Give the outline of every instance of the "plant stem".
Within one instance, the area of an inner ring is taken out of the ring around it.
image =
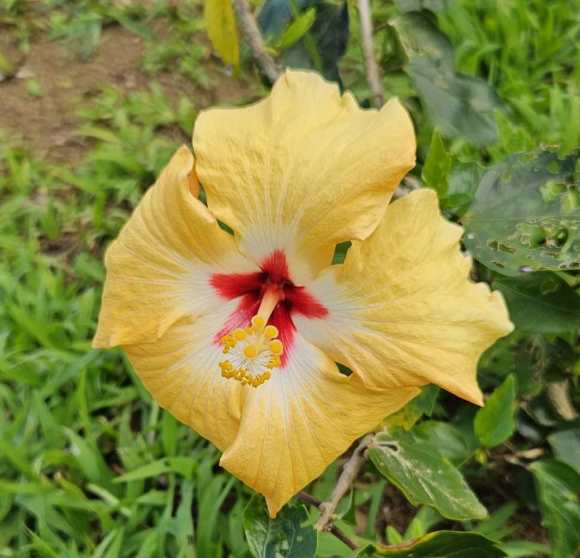
[[[358,6],[360,17],[363,50],[364,52],[367,77],[374,99],[375,106],[380,108],[384,103],[384,95],[382,86],[379,75],[379,70],[374,56],[373,33],[373,27],[369,0],[358,0]]]
[[[358,547],[345,533],[334,524],[330,524],[326,530],[333,535],[351,549],[355,551]],[[303,491],[302,491],[296,496],[301,500],[306,503],[316,507],[320,510],[324,503],[313,496]]]
[[[339,503],[342,498],[351,488],[362,466],[366,459],[366,450],[373,438],[372,433],[362,438],[351,456],[345,464],[329,501],[321,503],[320,509],[322,513],[316,525],[317,530],[328,530],[328,525],[332,522],[332,518]]]
[[[242,33],[252,52],[254,58],[259,67],[270,83],[274,83],[280,74],[280,70],[273,59],[266,50],[263,38],[254,16],[248,4],[247,0],[233,0],[234,8],[236,12],[239,25]]]

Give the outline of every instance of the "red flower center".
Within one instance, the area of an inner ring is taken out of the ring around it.
[[[286,362],[293,343],[294,333],[296,329],[292,317],[296,313],[308,318],[315,319],[323,318],[328,314],[328,310],[302,286],[295,285],[291,279],[285,254],[280,250],[276,250],[261,263],[259,271],[247,273],[221,274],[213,274],[210,283],[221,297],[227,300],[240,299],[238,306],[228,319],[225,325],[214,337],[217,344],[222,337],[237,328],[247,326],[251,319],[255,315],[266,292],[277,291],[278,301],[268,322],[278,328],[280,339],[284,345],[284,353],[282,357],[282,367]]]

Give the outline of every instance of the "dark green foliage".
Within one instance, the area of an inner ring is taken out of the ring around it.
[[[283,50],[282,59],[284,66],[317,70],[328,79],[334,81],[340,81],[338,62],[345,52],[349,35],[349,16],[347,2],[340,0],[267,0],[261,9],[258,20],[261,29],[267,39],[275,42],[281,38],[291,22],[302,14],[309,10],[315,10],[315,18],[313,23],[305,32],[301,39]]]
[[[550,270],[580,270],[580,177],[578,173],[578,152],[564,157],[553,151],[539,150],[535,152],[515,155],[486,171],[480,183],[474,201],[463,219],[466,229],[465,245],[474,257],[491,269],[505,275],[516,276],[533,271]]]
[[[357,558],[377,558],[383,556],[395,558],[499,558],[507,556],[494,542],[481,535],[473,533],[465,533],[446,531],[438,531],[430,534],[399,549],[383,549],[379,547],[369,547],[357,554]]]
[[[250,551],[255,558],[277,558],[281,556],[288,558],[313,558],[316,552],[317,540],[316,532],[311,525],[307,525],[308,515],[304,507],[299,505],[287,506],[273,520],[269,517],[262,498],[255,496],[249,503],[244,512],[243,524]]]

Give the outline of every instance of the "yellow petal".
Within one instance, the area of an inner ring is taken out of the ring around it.
[[[232,445],[223,454],[220,464],[250,487],[265,496],[271,517],[295,494],[323,472],[339,455],[346,451],[355,439],[377,426],[385,416],[395,412],[420,392],[414,387],[385,391],[367,390],[356,376],[347,377],[339,373],[335,364],[319,350],[297,335],[287,367],[275,372],[269,381],[247,394],[238,435]]]
[[[221,377],[219,363],[224,357],[221,345],[214,339],[238,304],[235,300],[221,304],[218,310],[194,320],[187,318],[183,319],[169,327],[162,337],[155,341],[131,345],[124,347],[135,370],[155,400],[175,417],[212,442],[222,451],[232,443],[237,433],[246,389],[238,382]]]
[[[397,100],[392,100],[380,110],[361,110],[350,93],[340,94],[337,85],[325,81],[315,73],[288,70],[276,83],[269,97],[249,107],[238,109],[212,109],[199,115],[194,131],[193,145],[196,156],[196,171],[207,193],[210,210],[240,235],[242,250],[258,263],[278,248],[286,252],[294,278],[300,281],[329,264],[336,244],[345,240],[362,239],[371,234],[384,213],[387,201],[403,176],[415,163],[415,140],[411,121],[406,111]]]
[[[193,156],[186,147],[181,147],[175,154],[154,186],[150,188],[117,238],[106,251],[106,264],[107,272],[98,327],[93,343],[96,348],[154,340],[160,337],[172,323],[184,316],[196,316],[208,311],[221,303],[215,291],[210,287],[209,280],[211,273],[251,269],[248,263],[240,256],[230,235],[222,231],[205,206],[191,194],[196,185],[191,173],[193,166]]]
[[[356,372],[368,387],[387,389],[391,387],[434,383],[471,402],[482,405],[482,395],[476,380],[477,363],[481,354],[499,338],[513,330],[501,293],[493,292],[483,283],[473,283],[469,278],[471,260],[460,253],[461,227],[449,223],[441,217],[435,192],[426,189],[414,192],[390,205],[383,220],[373,235],[365,241],[352,244],[344,265],[332,267],[322,274],[309,289],[329,310],[329,316],[323,320],[307,320],[297,317],[296,324],[303,335],[337,361],[345,364]]]

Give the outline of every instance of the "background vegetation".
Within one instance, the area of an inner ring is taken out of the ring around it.
[[[178,144],[188,141],[197,111],[213,104],[243,104],[262,96],[269,90],[246,49],[207,33],[214,24],[198,0],[132,2],[120,0],[0,0],[0,556],[72,558],[314,556],[339,557],[355,553],[330,533],[314,534],[317,507],[294,503],[273,523],[266,519],[261,501],[219,467],[216,449],[160,409],[143,389],[120,351],[94,351],[90,348],[104,275],[102,253]],[[580,370],[580,197],[577,159],[580,142],[580,4],[575,0],[399,0],[372,2],[375,52],[386,97],[398,95],[412,113],[419,139],[418,165],[403,189],[425,185],[436,189],[447,217],[466,226],[465,247],[476,257],[475,275],[505,293],[517,330],[490,350],[481,361],[479,380],[489,399],[481,410],[431,388],[388,422],[381,449],[372,450],[349,495],[340,503],[335,523],[359,548],[359,556],[574,557],[580,542],[580,423],[578,417]],[[352,90],[363,105],[374,101],[366,76],[356,4],[315,0],[268,0],[258,18],[270,52],[281,64],[313,67]],[[307,489],[315,499],[328,500],[340,470],[340,460]],[[423,539],[433,530],[458,531]],[[441,471],[429,485],[428,472]]]

